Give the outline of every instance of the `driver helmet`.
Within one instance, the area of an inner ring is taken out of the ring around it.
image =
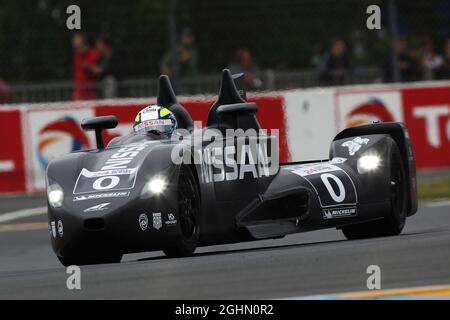
[[[150,105],[140,111],[137,115],[134,122],[133,127],[134,132],[138,134],[146,134],[151,133],[160,136],[166,137],[170,137],[177,128],[177,122],[172,112],[167,108],[156,105]]]

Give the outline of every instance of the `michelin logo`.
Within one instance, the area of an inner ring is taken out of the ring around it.
[[[357,216],[357,211],[356,207],[351,207],[347,208],[341,208],[323,209],[323,217],[325,220],[339,218],[353,217]]]
[[[73,201],[80,201],[97,199],[115,197],[128,197],[130,194],[130,192],[108,192],[110,193],[93,194],[87,195],[83,195],[74,197]]]

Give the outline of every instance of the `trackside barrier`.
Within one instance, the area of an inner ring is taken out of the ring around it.
[[[450,81],[400,85],[372,85],[281,91],[250,96],[249,100],[256,102],[259,108],[257,117],[264,129],[279,129],[281,162],[327,158],[330,143],[335,134],[347,127],[377,121],[403,121],[408,126],[417,160],[418,168],[441,168],[450,167]],[[68,152],[95,147],[95,141],[93,134],[82,131],[79,125],[83,118],[104,115],[116,115],[119,121],[119,127],[104,132],[105,141],[130,132],[134,118],[138,111],[147,105],[155,102],[154,98],[146,99],[124,99],[58,103],[1,106],[0,111],[0,134],[4,144],[0,151],[0,193],[31,193],[43,191],[45,187],[45,168],[50,160]],[[209,109],[214,100],[213,96],[180,97],[181,103],[186,107],[196,121],[205,123]]]

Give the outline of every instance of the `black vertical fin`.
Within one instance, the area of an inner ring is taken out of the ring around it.
[[[168,76],[166,75],[161,75],[159,78],[158,88],[157,93],[157,105],[165,107],[169,107],[173,105],[178,103],[177,99],[171,84]]]
[[[225,69],[222,71],[220,87],[217,101],[215,105],[219,106],[220,105],[225,104],[244,103],[245,101],[240,95],[238,91],[234,82],[233,77],[229,69]]]
[[[178,123],[178,128],[184,128],[182,129],[192,130],[194,127],[194,122],[192,118],[188,112],[178,101],[174,92],[173,88],[167,75],[161,75],[159,78],[158,88],[157,95],[157,105],[167,108],[172,111]]]
[[[235,85],[238,91],[238,92],[242,99],[247,100],[246,94],[245,81],[245,75],[244,73],[241,73],[237,74],[233,74],[232,77]]]

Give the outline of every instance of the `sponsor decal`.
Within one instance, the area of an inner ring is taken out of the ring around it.
[[[145,231],[148,227],[148,218],[146,214],[140,214],[138,219],[139,225],[142,231]]]
[[[130,168],[128,167],[138,154],[147,147],[148,144],[154,143],[154,140],[141,143],[134,143],[119,149],[109,157],[99,171],[91,171],[85,168],[82,169],[78,177],[74,187],[73,194],[93,193],[103,191],[113,191],[134,189],[138,168]]]
[[[273,149],[278,146],[278,142],[273,139],[269,149],[268,141],[270,140],[270,136],[260,136],[258,142],[251,138],[249,144],[239,142],[235,145],[231,145],[214,147],[208,147],[201,150],[197,150],[197,155],[196,159],[200,160],[201,165],[202,179],[204,183],[242,180],[246,178],[255,178],[268,177],[278,172],[279,163],[278,150]]]
[[[63,237],[64,227],[63,229],[63,224],[61,220],[58,220],[57,224],[57,228],[59,236],[62,238]]]
[[[162,225],[162,218],[161,213],[154,213],[152,214],[153,218],[153,228],[157,230],[161,229]]]
[[[56,238],[57,233],[56,228],[55,221],[51,221],[51,231],[53,238]]]
[[[323,219],[327,220],[330,219],[340,218],[353,217],[357,216],[357,208],[355,207],[347,207],[345,208],[333,208],[323,209],[322,211],[323,215]]]
[[[72,194],[79,194],[96,192],[101,191],[111,191],[133,189],[136,181],[136,175],[137,171],[135,168],[131,169],[125,170],[119,174],[113,175],[107,175],[100,171],[94,172],[90,171],[83,167],[79,175]]]
[[[86,212],[90,212],[101,211],[109,209],[108,206],[111,203],[109,202],[107,203],[102,203],[88,208],[83,211]]]
[[[73,193],[76,195],[79,194],[96,192],[101,191],[112,191],[133,189],[136,179],[137,168],[118,170],[120,169],[103,171],[92,172],[83,167],[76,182]],[[117,172],[116,174],[112,174],[112,172]]]
[[[92,172],[86,169],[82,169],[82,173],[84,171],[83,175],[89,178],[96,178],[109,176],[118,175],[128,175],[133,174],[136,172],[136,168],[131,168],[129,169],[119,169],[100,171]]]
[[[326,162],[319,164],[311,164],[295,165],[287,168],[307,181],[312,187],[316,193],[322,208],[341,207],[347,205],[357,205],[357,193],[353,182],[349,175],[342,169]]]
[[[172,123],[173,122],[169,119],[159,119],[155,120],[148,120],[144,121],[136,126],[134,131],[138,131],[144,129],[148,127],[152,127],[157,125],[162,126],[166,125],[170,126]]]
[[[345,158],[339,157],[335,157],[328,162],[331,164],[341,164],[346,162],[348,160]]]
[[[124,197],[128,197],[130,194],[130,192],[110,192],[108,193],[102,193],[86,195],[75,196],[73,199],[73,201],[80,201],[97,199],[108,198]]]
[[[107,170],[122,169],[127,169],[127,167],[140,152],[145,149],[148,144],[155,143],[152,141],[146,141],[148,142],[130,144],[125,147],[118,149],[118,151],[111,155],[111,156],[105,163],[100,170],[103,171]]]
[[[175,218],[174,214],[170,213],[167,216],[168,220],[164,223],[168,226],[173,226],[177,224],[177,220]]]
[[[141,119],[141,121],[143,121],[149,119],[157,119],[158,117],[158,112],[160,109],[160,107],[155,105],[146,108],[141,112],[141,116],[144,115],[145,115],[144,119]]]
[[[367,144],[370,140],[367,138],[356,137],[356,138],[347,141],[341,144],[342,147],[347,147],[349,150],[349,155],[351,156],[355,155],[355,153],[359,151],[363,145],[367,145]]]
[[[294,173],[299,175],[303,177],[316,174],[335,171],[341,171],[342,169],[330,163],[321,163],[319,164],[308,164],[296,165],[288,169],[290,169]]]
[[[196,129],[191,133],[185,129],[177,129],[175,134],[171,135],[171,141],[175,143],[171,153],[171,159],[174,164],[190,164],[192,163],[201,165],[201,175],[203,183],[219,182],[241,180],[249,178],[256,178],[267,177],[276,174],[279,168],[279,142],[278,138],[279,134],[278,128],[270,130],[270,134],[264,129],[257,130],[253,129],[248,129],[244,131],[243,129],[226,129],[225,134],[217,129]],[[196,127],[201,128],[201,122],[196,122]]]

